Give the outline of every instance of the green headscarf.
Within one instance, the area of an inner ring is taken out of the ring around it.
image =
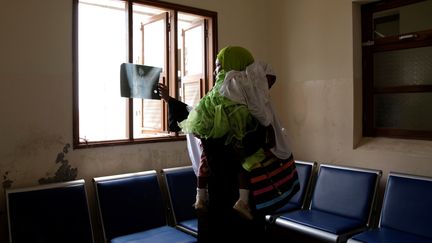
[[[219,51],[217,58],[221,64],[221,68],[227,72],[232,71],[230,70],[243,71],[246,69],[247,65],[248,66],[254,62],[254,59],[251,53],[246,49],[242,47],[236,46],[228,46]]]
[[[226,136],[226,144],[231,143],[233,138],[239,141],[249,132],[256,130],[258,124],[251,114],[246,106],[233,101],[221,95],[219,91],[221,86],[224,81],[227,72],[233,70],[240,71],[244,71],[246,67],[254,62],[253,56],[247,49],[236,46],[227,46],[218,53],[217,58],[221,65],[221,69],[216,78],[215,86],[202,98],[198,104],[190,113],[187,119],[181,122],[179,125],[185,133],[192,133],[201,138],[218,138]]]

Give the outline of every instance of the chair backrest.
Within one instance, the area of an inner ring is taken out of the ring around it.
[[[380,227],[387,227],[427,237],[432,238],[432,233],[431,229],[432,221],[432,178],[396,173],[390,173],[387,182],[383,202],[380,220]]]
[[[86,191],[85,188],[85,181],[82,179],[66,182],[54,183],[30,187],[6,190],[6,198],[9,229],[9,236],[10,242],[17,243],[40,242],[55,243],[53,242],[76,243],[76,242],[89,243],[94,242]]]
[[[380,178],[383,173],[379,170],[373,170],[329,165],[321,164],[319,169],[315,186],[311,201],[310,209],[317,210],[351,218],[364,222],[368,225],[370,223],[370,219]]]
[[[159,184],[156,170],[142,172],[93,178],[97,198],[97,202],[105,239],[108,243],[113,238],[139,232],[150,229],[166,225],[165,206]]]
[[[170,204],[172,208],[174,219],[175,224],[182,221],[191,219],[196,218],[196,214],[194,209],[192,205],[195,201],[196,191],[196,185],[197,181],[196,176],[191,166],[185,166],[187,167],[168,168],[162,170],[162,175],[165,179],[167,187]]]
[[[303,208],[305,206],[308,192],[313,181],[313,176],[315,169],[316,171],[317,163],[315,162],[311,162],[295,160],[300,187],[300,190],[291,198],[288,204],[276,211],[278,212],[282,212],[286,211],[290,208],[294,208],[299,209]]]

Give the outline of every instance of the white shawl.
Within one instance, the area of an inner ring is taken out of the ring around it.
[[[271,152],[279,158],[282,159],[286,159],[290,157],[291,153],[288,137],[285,130],[281,125],[271,102],[269,91],[267,78],[267,74],[275,75],[270,65],[259,61],[248,66],[245,71],[232,71],[228,72],[220,89],[220,93],[224,96],[239,103],[246,105],[253,116],[264,126],[272,125],[275,133],[275,138],[276,142],[275,147],[271,148]]]

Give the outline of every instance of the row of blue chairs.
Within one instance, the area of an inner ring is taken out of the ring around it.
[[[299,192],[282,208],[273,214],[266,217],[269,229],[276,228],[288,234],[281,242],[290,241],[290,232],[302,235],[314,242],[396,242],[432,242],[431,224],[432,216],[432,179],[398,173],[390,173],[387,180],[378,227],[371,227],[372,218],[377,210],[377,189],[382,174],[381,170],[374,170],[322,164],[318,166],[316,162],[295,161],[301,187]],[[195,211],[192,206],[195,199],[196,178],[191,166],[163,169],[159,174],[156,170],[95,178],[93,182],[104,241],[112,243],[139,242],[196,242],[198,225]],[[90,218],[84,179],[70,182],[60,183],[17,189],[8,189],[6,193],[10,242],[18,243],[23,242],[95,242]]]
[[[372,228],[354,236],[348,240],[349,243],[366,242],[418,243],[432,243],[432,178],[396,173],[390,173],[388,177],[379,223],[377,228]]]
[[[94,183],[97,197],[98,207],[105,239],[105,242],[116,243],[139,242],[159,243],[166,242],[181,242],[187,243],[197,242],[196,235],[181,230],[174,225],[170,224],[167,211],[168,204],[168,210],[173,211],[170,203],[165,202],[162,188],[158,178],[158,174],[155,170],[142,172],[94,178]],[[178,215],[190,214],[196,219],[192,205],[194,201],[192,195],[177,195],[182,199],[182,203],[186,211],[177,211]],[[192,170],[191,174],[182,176],[186,181],[179,181],[179,183],[187,184],[189,191],[196,189],[196,180]],[[170,173],[163,170],[165,181],[171,180]],[[197,228],[196,224],[191,227]]]
[[[177,242],[188,243],[197,242],[197,219],[193,208],[196,180],[191,166],[163,170],[159,174],[156,170],[93,178],[100,221],[102,225],[104,242],[117,243],[136,242],[147,243]],[[72,181],[15,189],[6,189],[6,195],[9,229],[9,241],[15,243],[91,243],[95,241],[85,185],[85,181],[81,179]],[[174,186],[169,191],[172,195],[167,203],[166,184]],[[172,216],[172,211],[176,211],[176,217]],[[184,225],[183,229],[180,225]]]
[[[290,237],[294,234],[300,235],[301,242],[340,242],[357,243],[361,242],[380,243],[421,243],[432,242],[432,178],[393,172],[389,173],[385,188],[383,201],[380,209],[377,200],[378,185],[383,172],[379,170],[362,169],[322,164],[318,168],[315,163],[297,162],[298,174],[301,180],[301,191],[292,200],[293,204],[288,205],[272,215],[266,216],[270,228],[277,228],[284,233],[281,237]],[[373,223],[373,217],[377,217],[379,222],[376,228]],[[382,212],[377,216],[378,209]]]
[[[38,243],[56,242],[71,243],[92,243],[94,238],[87,200],[87,196],[85,188],[85,181],[81,179],[73,181],[58,183],[15,189],[6,189],[6,203],[8,216],[9,234],[9,243],[19,243],[29,242]]]
[[[379,170],[364,169],[321,164],[318,169],[314,162],[313,165],[301,165],[297,166],[299,177],[303,179],[300,197],[295,207],[291,207],[287,209],[283,208],[274,214],[267,216],[270,226],[282,228],[286,232],[296,233],[323,242],[345,242],[351,236],[368,228],[370,224],[378,187],[382,172]],[[309,168],[306,170],[301,167]]]

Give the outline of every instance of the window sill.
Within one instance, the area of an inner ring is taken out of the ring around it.
[[[432,157],[432,141],[424,140],[402,139],[391,138],[379,137],[362,137],[357,145],[355,146],[354,150],[377,151],[388,151],[404,153],[409,154],[414,154],[417,156],[421,156]]]
[[[78,143],[74,144],[73,149],[82,149],[89,148],[104,147],[111,146],[128,145],[132,145],[150,143],[169,142],[186,140],[186,136],[181,134],[176,136],[175,135],[169,136],[151,137],[143,139],[128,140],[124,140],[106,141],[100,142]]]

